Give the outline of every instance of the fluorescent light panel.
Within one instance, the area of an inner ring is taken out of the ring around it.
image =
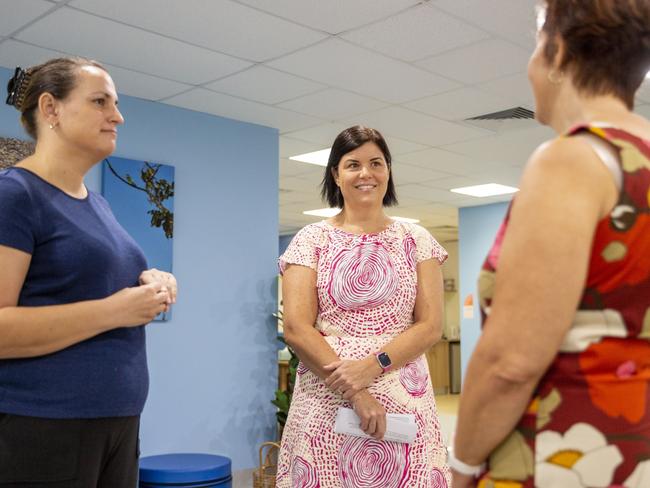
[[[303,214],[312,216],[325,217],[327,218],[332,217],[340,213],[341,209],[337,208],[323,208],[319,209],[303,211]],[[410,223],[418,223],[420,220],[405,217],[393,216],[389,216],[393,219],[399,221]]]
[[[477,197],[485,197],[509,194],[519,191],[519,189],[517,188],[499,184],[492,183],[488,184],[478,185],[452,189],[449,191],[456,193]]]
[[[331,148],[327,148],[321,150],[289,157],[291,158],[288,159],[292,160],[322,166],[327,166],[327,164]]]

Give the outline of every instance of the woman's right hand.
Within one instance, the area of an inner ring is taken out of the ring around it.
[[[159,314],[168,310],[169,294],[166,287],[158,282],[123,289],[110,296],[106,299],[109,306],[109,311],[113,316],[118,327],[127,327],[143,325],[149,323]]]
[[[360,427],[365,433],[378,440],[382,440],[386,430],[386,410],[368,391],[364,389],[354,395],[351,399],[352,405],[354,410],[361,420]]]

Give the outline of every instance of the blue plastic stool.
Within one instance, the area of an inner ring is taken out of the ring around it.
[[[208,488],[212,487],[227,488],[232,488],[231,461],[228,457],[208,454],[169,454],[152,456],[141,458],[139,466],[140,488]]]

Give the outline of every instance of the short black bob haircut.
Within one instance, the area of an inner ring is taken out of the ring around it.
[[[366,143],[373,142],[379,147],[383,154],[387,164],[389,172],[389,177],[386,194],[383,199],[383,206],[390,206],[397,205],[398,202],[392,176],[392,160],[391,155],[385,140],[378,130],[360,125],[356,125],[342,131],[333,142],[328,162],[321,185],[321,197],[332,207],[343,208],[344,202],[342,194],[334,179],[333,170],[338,168],[339,163],[344,155],[356,149]]]

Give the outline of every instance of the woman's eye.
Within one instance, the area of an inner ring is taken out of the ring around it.
[[[101,98],[97,98],[99,99],[94,99],[93,102],[99,105],[103,105],[102,106],[105,104],[105,99]]]

